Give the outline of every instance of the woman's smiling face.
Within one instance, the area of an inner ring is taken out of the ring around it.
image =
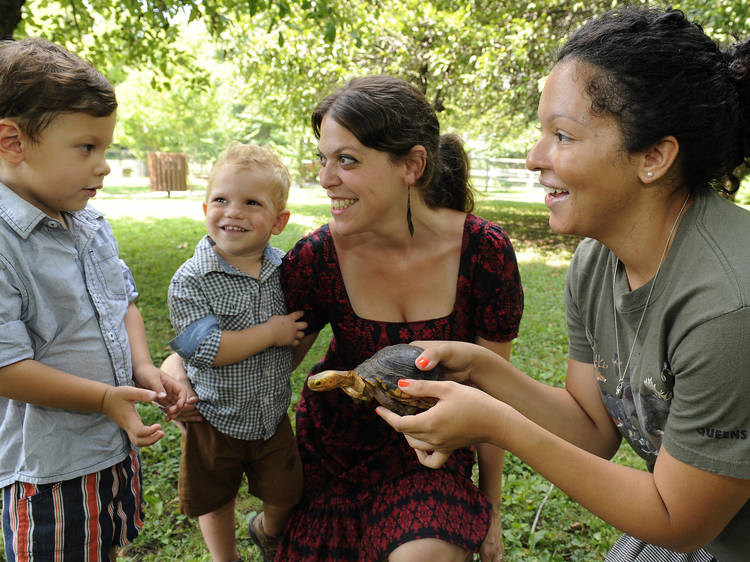
[[[584,89],[594,68],[575,60],[564,60],[555,67],[547,79],[539,102],[539,116],[541,127],[541,137],[529,152],[526,163],[528,168],[540,172],[540,181],[547,192],[545,202],[550,210],[550,226],[555,232],[593,237],[601,240],[619,232],[619,228],[628,226],[628,205],[634,194],[633,188],[638,185],[635,161],[624,151],[621,130],[614,117],[607,115],[596,115],[591,112],[591,101]]]
[[[343,234],[370,230],[385,223],[390,215],[404,218],[406,198],[405,167],[404,162],[393,162],[389,153],[364,146],[353,133],[326,115],[321,122],[318,156],[320,161],[319,180],[331,200],[331,213],[338,232]]]

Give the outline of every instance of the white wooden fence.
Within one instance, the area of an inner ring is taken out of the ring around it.
[[[501,158],[471,157],[471,175],[473,183],[475,189],[480,190],[521,189],[525,188],[529,190],[542,187],[538,182],[538,173],[530,171],[525,167],[525,159]]]

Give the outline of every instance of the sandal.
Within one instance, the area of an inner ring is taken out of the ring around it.
[[[271,537],[266,534],[263,527],[263,511],[261,510],[252,516],[248,525],[249,534],[253,543],[260,549],[262,556],[264,562],[272,562],[275,558],[276,553],[280,542],[281,537]]]

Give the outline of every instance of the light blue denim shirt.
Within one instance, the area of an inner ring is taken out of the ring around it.
[[[64,213],[67,227],[24,200],[0,182],[0,368],[30,358],[72,374],[115,386],[132,384],[132,363],[124,319],[129,303],[138,296],[128,267],[119,258],[117,245],[110,226],[99,212],[90,207],[76,213]],[[39,484],[65,480],[104,469],[125,459],[130,447],[126,433],[105,416],[37,406],[0,397],[0,488],[18,480]]]

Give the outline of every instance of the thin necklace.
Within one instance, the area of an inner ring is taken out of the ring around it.
[[[624,387],[624,378],[631,360],[637,340],[638,335],[645,316],[656,281],[663,263],[671,240],[680,219],[690,197],[689,192],[672,226],[667,238],[656,272],[652,281],[636,331],[633,340],[624,369],[621,369],[619,358],[620,354],[616,305],[615,292],[615,286],[616,272],[620,262],[619,258],[616,258],[613,268],[613,279],[612,283],[614,327],[615,333],[616,347],[618,358],[617,364],[618,376],[618,383],[616,389],[616,394],[617,398],[622,398]]]

